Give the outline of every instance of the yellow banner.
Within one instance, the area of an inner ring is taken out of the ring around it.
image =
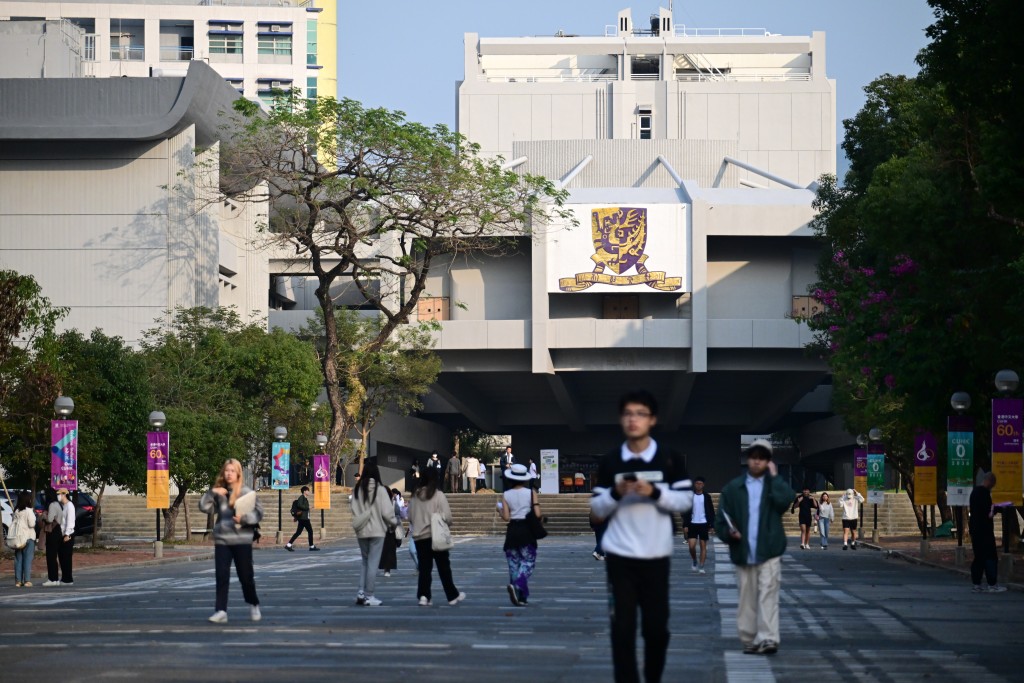
[[[149,470],[147,474],[147,509],[166,509],[170,507],[169,502],[169,472],[166,470]]]
[[[915,477],[914,484],[914,500],[915,504],[920,506],[933,505],[937,505],[937,467],[914,467],[914,473]]]
[[[866,475],[862,476],[854,476],[854,489],[859,493],[866,499],[867,495],[867,476]]]
[[[996,483],[992,491],[993,503],[1011,502],[1015,505],[1021,505],[1022,499],[1022,470],[1024,470],[1024,455],[1020,453],[993,453],[992,462],[992,471],[996,478]]]
[[[577,273],[575,277],[559,278],[559,287],[564,291],[581,291],[588,288],[594,284],[603,284],[620,286],[643,285],[662,291],[674,291],[680,289],[682,285],[682,277],[667,277],[665,272],[648,272],[635,275],[614,275],[595,272]]]
[[[314,509],[331,509],[330,484],[323,482],[314,482]]]

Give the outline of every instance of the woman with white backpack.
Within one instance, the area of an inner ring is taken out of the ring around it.
[[[15,587],[31,587],[31,566],[35,551],[37,533],[36,528],[37,519],[32,504],[32,496],[30,492],[24,491],[19,493],[8,536],[8,545],[15,550]]]
[[[367,458],[364,462],[362,471],[358,482],[354,487],[350,500],[352,512],[352,525],[357,537],[361,555],[361,568],[359,589],[356,599],[356,605],[376,607],[383,602],[374,596],[376,575],[384,545],[385,537],[398,523],[389,490],[382,482],[376,458]]]

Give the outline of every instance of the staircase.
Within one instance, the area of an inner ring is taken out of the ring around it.
[[[101,537],[107,540],[153,540],[155,536],[155,511],[146,508],[146,498],[141,496],[108,495],[103,498]],[[494,507],[500,494],[480,493],[447,495],[454,522],[452,532],[456,535],[504,535],[505,525]],[[589,494],[541,494],[539,498],[548,531],[553,535],[592,534],[589,524]],[[913,509],[905,493],[888,493],[884,504],[878,506],[878,529],[882,536],[919,534]],[[328,538],[353,537],[347,491],[331,492],[332,508],[324,512]],[[264,519],[261,527],[265,541],[273,541],[277,526],[278,495],[276,491],[262,491],[258,495],[264,510]],[[289,513],[292,500],[299,495],[298,489],[282,492],[282,528],[286,540],[296,528]],[[188,505],[191,529],[200,534],[206,525],[206,516],[198,511],[199,494],[190,494],[183,505]],[[784,527],[789,537],[800,534],[797,514],[783,514]],[[832,538],[841,537],[841,514],[836,505],[842,492],[829,492],[837,511],[831,533]],[[865,502],[860,525],[868,536],[872,528],[873,506]],[[185,539],[185,517],[183,509],[177,518],[177,540]],[[311,516],[315,534],[319,537],[320,513],[313,509]],[[719,494],[713,492],[712,496],[717,510]]]

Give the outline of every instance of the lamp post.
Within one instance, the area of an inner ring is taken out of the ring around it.
[[[867,451],[868,439],[866,435],[862,433],[856,437],[857,447],[854,452],[854,489],[859,492],[866,498],[867,494]],[[863,542],[864,530],[863,502],[857,502],[858,512],[859,528],[852,531],[853,541],[859,540]]]
[[[154,558],[162,558],[163,554],[160,525],[162,510],[166,509],[168,500],[157,500],[165,497],[162,494],[166,491],[167,479],[169,475],[169,437],[165,440],[160,439],[160,432],[166,424],[166,415],[161,411],[152,411],[147,418],[154,433],[149,435],[147,447],[147,489],[161,488],[162,490],[148,490],[148,497],[155,508],[155,521],[156,535],[154,545]]]
[[[872,542],[878,544],[879,536],[877,521],[877,511],[879,499],[884,500],[884,446],[881,442],[883,435],[881,428],[873,427],[868,434],[868,494],[869,500],[873,505],[873,521]]]
[[[992,400],[992,471],[996,478],[996,484],[992,491],[993,503],[1011,503],[1009,510],[1014,512],[1012,521],[1005,513],[1003,519],[1003,554],[1000,559],[999,575],[1002,580],[1008,580],[1012,569],[1012,557],[1009,553],[1016,526],[1015,506],[1021,502],[1022,434],[1024,427],[1024,401],[1011,395],[1019,388],[1019,377],[1014,370],[1004,369],[996,373],[994,380],[996,388],[1003,396]]]
[[[966,563],[966,550],[963,545],[964,532],[963,527],[964,520],[963,511],[964,505],[968,502],[973,483],[973,460],[974,426],[973,418],[965,415],[972,402],[968,392],[958,391],[951,396],[950,405],[957,415],[948,417],[947,450],[947,503],[953,506],[957,529],[957,545],[955,553],[955,565],[960,566]]]
[[[316,441],[318,448],[318,452],[322,454],[326,451],[326,446],[328,442],[328,437],[322,432],[318,432],[316,436]],[[326,535],[325,516],[325,511],[323,507],[320,507],[321,526],[320,529],[320,539],[323,540]],[[315,475],[314,488],[317,486],[319,477]],[[316,472],[318,468],[314,465],[314,472]],[[314,500],[316,497],[316,491],[314,491]],[[329,488],[329,482],[327,485]]]
[[[59,395],[54,402],[54,412],[59,418],[51,421],[51,487],[55,489],[66,488],[70,491],[77,490],[77,459],[78,425],[77,421],[68,419],[76,406],[70,397]]]
[[[278,443],[277,451],[279,463],[275,463],[273,453],[272,454],[270,471],[272,487],[278,489],[278,526],[276,534],[276,543],[281,544],[283,537],[282,522],[283,490],[274,475],[275,468],[280,464],[286,472],[289,466],[287,459],[288,445],[283,441],[287,438],[288,432],[286,427],[280,425],[274,428],[273,436]]]

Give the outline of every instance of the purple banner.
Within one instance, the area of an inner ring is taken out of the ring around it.
[[[165,471],[169,469],[169,432],[147,432],[147,471]]]
[[[78,489],[77,471],[78,420],[51,420],[51,486],[55,489],[65,488],[71,491]]]
[[[1021,431],[1023,426],[1021,410],[1022,404],[1020,399],[1009,398],[992,399],[992,453],[1022,453]]]
[[[925,431],[917,433],[914,438],[914,450],[915,456],[914,465],[917,467],[937,467],[937,441],[935,437],[932,433]]]
[[[857,448],[854,451],[854,477],[867,477],[867,449]]]

